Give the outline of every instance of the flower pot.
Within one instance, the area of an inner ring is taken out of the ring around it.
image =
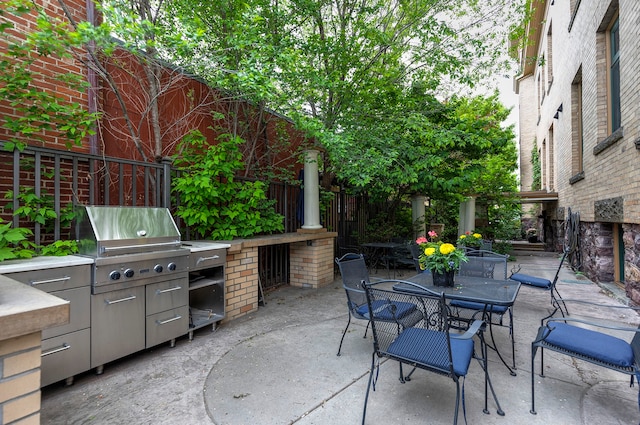
[[[455,271],[453,270],[449,271],[445,271],[441,273],[434,270],[432,272],[433,282],[434,286],[438,286],[453,287],[454,285],[454,279]]]

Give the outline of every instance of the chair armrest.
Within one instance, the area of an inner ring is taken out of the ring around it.
[[[452,334],[449,336],[453,339],[458,339],[463,340],[470,339],[480,331],[480,330],[486,323],[482,320],[474,320],[464,334]]]
[[[596,321],[591,321],[583,319],[565,317],[563,318],[549,318],[546,322],[545,326],[549,327],[549,323],[554,322],[558,322],[565,323],[569,322],[580,323],[596,327],[613,330],[620,331],[627,331],[636,333],[640,333],[640,326],[638,327],[618,326]]]
[[[565,298],[561,298],[559,299],[565,302],[577,303],[596,306],[599,307],[607,308],[626,309],[633,310],[640,313],[640,307],[631,306],[625,305],[617,305],[603,304],[591,301],[583,300],[579,299]]]

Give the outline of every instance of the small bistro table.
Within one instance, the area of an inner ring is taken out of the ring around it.
[[[499,280],[481,277],[463,276],[456,275],[454,286],[450,287],[434,286],[431,273],[421,273],[404,280],[419,285],[427,292],[438,294],[444,294],[446,299],[465,301],[476,303],[485,304],[488,306],[502,306],[511,308],[514,304],[520,288],[520,282],[509,280]],[[492,324],[491,317],[489,317],[488,323],[493,346],[490,347],[495,351],[502,362],[509,370],[512,375],[516,374],[507,364],[498,349],[493,336]],[[409,292],[415,292],[419,290],[415,286],[407,284],[402,281],[398,281],[393,287],[394,290]],[[491,308],[486,308],[490,315]]]

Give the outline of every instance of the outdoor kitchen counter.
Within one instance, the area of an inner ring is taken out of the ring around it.
[[[311,232],[305,231],[301,231],[293,233],[277,234],[273,235],[259,236],[254,238],[242,239],[220,242],[229,244],[228,253],[238,252],[245,248],[282,244],[311,241],[337,237],[337,232],[327,232],[325,228],[320,231],[315,231]]]
[[[0,274],[6,274],[27,271],[48,269],[53,268],[92,264],[94,260],[91,258],[73,255],[67,256],[40,256],[29,259],[7,260],[0,262]]]
[[[4,276],[0,276],[0,341],[35,332],[54,326],[65,324],[69,321],[69,302]]]
[[[217,249],[226,249],[230,247],[230,243],[216,241],[198,240],[193,241],[182,241],[182,247],[187,248],[192,252],[196,252]]]

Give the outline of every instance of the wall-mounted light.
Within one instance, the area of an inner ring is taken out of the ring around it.
[[[559,113],[562,112],[563,112],[563,106],[561,103],[557,110],[554,116],[554,119],[558,119],[559,117]]]

